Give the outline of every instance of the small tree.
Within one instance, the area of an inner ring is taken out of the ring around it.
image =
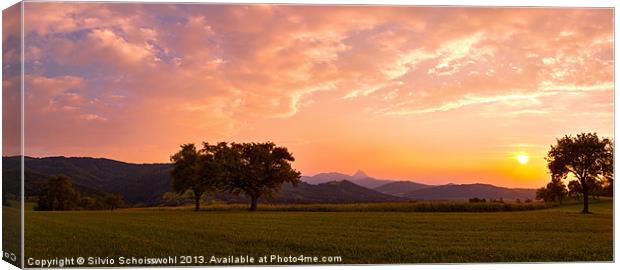
[[[562,181],[562,180],[557,178],[553,178],[550,183],[547,184],[546,188],[552,201],[556,201],[556,200],[561,204],[564,198],[566,197],[567,193],[566,186]]]
[[[482,199],[475,197],[474,198],[470,198],[469,201],[471,203],[486,203],[486,199],[482,198]]]
[[[538,200],[542,200],[546,202],[552,201],[553,199],[549,190],[545,187],[540,187],[542,188],[537,189],[535,198]]]
[[[80,199],[79,204],[80,208],[85,209],[90,209],[88,210],[95,209],[96,209],[96,205],[97,201],[96,198],[95,198],[88,196],[82,196]]]
[[[218,161],[225,166],[227,190],[235,194],[242,194],[247,196],[251,199],[249,211],[256,211],[258,200],[261,196],[271,196],[274,192],[278,191],[283,183],[290,183],[296,186],[300,181],[301,173],[292,168],[291,163],[295,160],[292,154],[284,147],[278,147],[272,142],[265,143],[242,143],[244,144],[233,143],[229,145],[221,143],[216,147],[217,157]]]
[[[106,205],[108,209],[113,210],[119,207],[123,204],[123,200],[120,194],[107,194],[104,198],[105,205]]]
[[[42,188],[39,196],[37,205],[35,209],[41,211],[55,211],[72,210],[79,202],[79,194],[73,185],[69,177],[62,175],[50,177],[48,182]]]
[[[608,138],[599,139],[596,133],[582,133],[575,137],[567,136],[557,140],[557,144],[552,146],[547,156],[548,166],[553,178],[565,179],[570,174],[574,176],[580,183],[582,189],[583,199],[583,208],[582,213],[589,213],[589,198],[592,180],[602,178],[613,173],[613,166],[608,165],[613,163],[613,147],[611,142]]]

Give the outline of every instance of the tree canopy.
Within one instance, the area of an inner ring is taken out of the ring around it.
[[[204,193],[214,192],[221,186],[222,180],[222,176],[221,165],[215,159],[215,153],[216,147],[204,142],[203,149],[198,150],[194,144],[183,144],[178,152],[171,156],[171,160],[173,163],[172,175],[173,181],[173,190],[179,194],[182,194],[189,190],[193,191],[195,206],[195,211],[199,211],[200,207],[200,199]]]
[[[241,194],[250,198],[250,211],[256,210],[258,199],[262,196],[272,196],[274,192],[279,191],[283,183],[290,183],[296,186],[300,181],[301,173],[293,169],[291,163],[295,160],[292,154],[284,147],[279,147],[270,141],[266,143],[243,143],[219,144],[219,159],[225,167],[227,182],[226,180],[225,189],[234,194]]]
[[[78,204],[80,195],[73,185],[69,177],[61,175],[51,177],[47,183],[42,187],[36,208],[36,210],[45,211],[54,211],[73,210]]]
[[[42,186],[38,196],[37,204],[34,210],[41,211],[54,211],[77,210],[81,210],[85,209],[92,210],[108,209],[113,210],[123,205],[124,203],[122,196],[118,194],[107,193],[103,192],[84,192],[79,189],[72,182],[71,178],[63,175],[57,175],[49,178],[47,183]]]

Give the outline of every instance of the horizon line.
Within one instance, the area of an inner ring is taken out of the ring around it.
[[[471,185],[478,184],[489,185],[497,187],[513,189],[536,189],[539,187],[525,187],[521,186],[517,187],[512,187],[485,182],[478,181],[465,183],[453,182],[430,184],[422,181],[407,179],[386,179],[376,178],[367,174],[361,169],[357,169],[357,171],[361,171],[368,177],[379,181],[383,181],[392,183],[399,182],[408,182],[422,184],[432,187],[451,185]],[[36,159],[63,158],[71,158],[102,159],[122,163],[136,165],[171,165],[173,162],[145,163],[130,162],[104,157],[80,156],[74,156],[54,155],[41,157],[25,155],[2,155],[2,158],[15,158],[20,157]],[[325,174],[336,173],[345,175],[351,177],[354,175],[336,171],[323,171],[312,175],[305,175],[302,173],[301,177],[314,177],[321,174]],[[346,179],[345,179],[322,182],[323,183],[346,180],[351,182],[355,179]],[[303,182],[309,184],[308,182]],[[373,188],[368,188],[373,190]]]

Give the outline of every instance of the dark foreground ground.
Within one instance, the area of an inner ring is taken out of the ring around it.
[[[52,212],[26,211],[26,258],[51,259],[58,257],[96,256],[101,258],[136,257],[185,256],[203,256],[207,266],[212,256],[248,255],[256,257],[273,255],[288,256],[340,256],[344,264],[392,263],[520,262],[587,261],[613,261],[613,249],[612,200],[602,200],[593,202],[591,209],[594,214],[584,215],[579,213],[581,205],[575,204],[541,210],[513,212],[470,213],[370,212],[320,212],[260,211],[252,213],[239,210],[194,212],[186,210],[161,211],[145,209],[140,210]]]

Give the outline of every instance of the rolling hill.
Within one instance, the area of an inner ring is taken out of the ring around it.
[[[347,180],[335,181],[313,185],[301,182],[296,188],[289,185],[284,186],[281,193],[286,195],[281,197],[281,201],[288,203],[304,202],[339,203],[368,202],[401,201],[405,200],[402,198],[386,194],[370,189],[361,186]]]
[[[134,164],[101,158],[75,157],[58,157],[36,158],[26,157],[24,161],[26,168],[25,172],[26,176],[25,183],[26,195],[31,196],[38,194],[38,187],[47,180],[48,176],[63,174],[70,177],[76,186],[104,192],[121,194],[126,202],[134,204],[144,204],[148,205],[158,203],[165,192],[170,190],[170,174],[171,164]]]
[[[352,203],[375,202],[407,201],[406,198],[394,196],[363,187],[347,180],[327,182],[315,185],[302,182],[295,187],[291,184],[287,183],[283,185],[281,190],[270,198],[268,197],[261,197],[259,201],[263,203]],[[246,198],[228,194],[220,194],[215,195],[216,199],[229,202],[235,202],[246,203],[250,201]]]
[[[433,186],[415,182],[407,181],[396,181],[398,182],[393,182],[382,185],[378,187],[374,188],[374,190],[387,194],[404,197],[407,193],[426,188]]]
[[[25,157],[25,190],[27,196],[37,196],[40,189],[50,176],[61,174],[71,177],[74,184],[80,191],[91,194],[98,192],[121,194],[126,202],[136,205],[157,205],[163,202],[163,194],[171,191],[171,164],[135,164],[100,158],[76,157],[53,157],[39,158]],[[271,198],[261,198],[260,202],[287,203],[339,203],[393,201],[403,200],[403,199],[360,186],[350,181],[331,181],[315,185],[302,182],[296,188],[289,184],[283,185],[282,190]],[[3,179],[19,179],[19,157],[3,157]],[[245,198],[227,194],[217,194],[217,199],[234,202],[245,201]],[[19,190],[19,181],[3,181],[3,185],[9,190]]]
[[[419,200],[465,200],[476,197],[478,198],[495,199],[503,198],[508,200],[523,199],[535,199],[535,189],[524,189],[500,187],[487,184],[476,183],[476,184],[457,184],[437,186],[420,189],[405,193],[402,196],[407,198]]]

